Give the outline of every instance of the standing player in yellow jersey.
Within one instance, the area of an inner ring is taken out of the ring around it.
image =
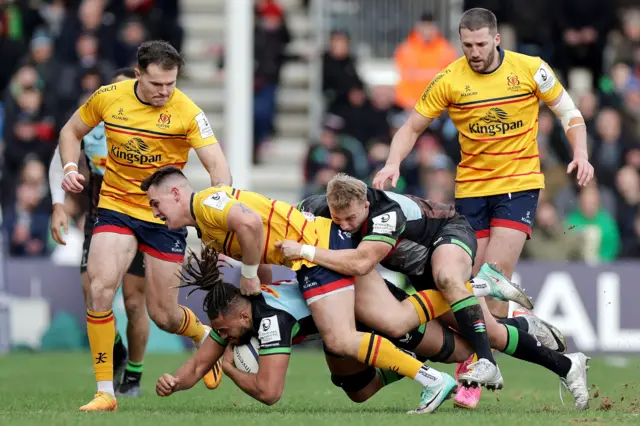
[[[544,186],[544,178],[541,171],[537,143],[539,101],[544,101],[559,118],[574,151],[574,160],[568,165],[567,173],[577,170],[577,182],[584,187],[593,178],[593,169],[588,160],[585,122],[568,94],[545,62],[538,58],[503,50],[499,47],[500,39],[494,14],[487,9],[475,8],[465,12],[460,20],[459,30],[464,56],[440,72],[427,87],[408,120],[397,132],[392,142],[390,154],[385,166],[374,178],[373,186],[382,190],[389,179],[394,188],[398,179],[400,164],[411,150],[420,134],[446,109],[459,132],[462,159],[458,166],[456,180],[456,210],[467,218],[475,230],[478,241],[474,272],[485,262],[496,262],[507,277],[511,277],[526,239],[530,238],[539,192]],[[459,392],[455,400],[459,405],[471,408],[476,407],[479,395],[477,391],[467,399],[467,392]],[[497,316],[507,317],[508,306],[503,303],[492,305],[492,312]]]
[[[112,303],[116,288],[138,250],[144,252],[147,309],[152,320],[164,331],[190,337],[197,346],[206,338],[208,330],[189,309],[177,303],[177,271],[183,259],[186,247],[186,229],[169,230],[153,213],[139,187],[141,182],[159,168],[170,164],[182,168],[187,162],[190,149],[194,148],[205,169],[210,174],[212,184],[231,184],[231,178],[228,165],[207,119],[201,109],[174,86],[184,61],[179,53],[165,41],[151,41],[142,44],[137,53],[136,79],[100,87],[74,114],[61,131],[59,147],[65,176],[62,186],[67,192],[81,192],[83,178],[78,172],[76,162],[80,153],[80,141],[94,127],[103,121],[108,145],[108,155],[98,207],[98,213],[89,254],[87,269],[90,281],[87,304],[87,326],[98,390],[93,400],[82,407],[80,411],[114,411],[117,407],[113,385],[113,345],[115,333]],[[217,386],[221,376],[211,373],[205,379],[205,384],[212,388]]]
[[[195,193],[180,170],[174,167],[164,167],[142,182],[141,189],[146,191],[151,206],[156,217],[164,219],[169,229],[180,229],[185,226],[196,226],[203,243],[219,252],[242,262],[240,289],[243,294],[253,293],[259,294],[261,290],[257,276],[259,265],[284,265],[295,271],[299,288],[328,351],[335,355],[351,357],[366,365],[393,371],[418,381],[424,387],[417,413],[431,413],[456,390],[455,381],[450,376],[437,373],[397,347],[390,341],[376,334],[357,331],[355,320],[354,278],[319,266],[305,259],[288,261],[274,243],[288,238],[308,246],[334,250],[354,248],[350,234],[343,232],[329,219],[304,214],[285,202],[269,199],[259,194],[224,186],[214,187]],[[358,279],[375,279],[375,271]],[[248,289],[255,281],[257,289]]]

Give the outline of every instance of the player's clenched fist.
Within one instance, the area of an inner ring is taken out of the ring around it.
[[[156,394],[162,397],[169,396],[175,391],[177,386],[179,382],[179,379],[165,372],[165,374],[159,378],[156,387]]]
[[[373,187],[377,189],[384,190],[386,185],[388,181],[391,181],[391,187],[395,188],[400,175],[399,166],[394,164],[387,164],[376,174],[374,178],[372,183]]]
[[[85,180],[84,176],[79,173],[75,165],[76,164],[67,164],[64,169],[64,179],[61,185],[65,192],[72,193],[78,193],[82,192],[83,188],[82,182]]]

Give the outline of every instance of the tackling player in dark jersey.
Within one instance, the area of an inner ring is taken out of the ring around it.
[[[344,274],[362,275],[367,273],[380,263],[389,268],[409,275],[413,284],[418,290],[435,285],[451,303],[452,314],[442,317],[452,325],[456,324],[461,333],[473,344],[480,358],[472,370],[460,375],[459,380],[466,384],[481,384],[493,388],[502,387],[502,378],[489,349],[493,347],[517,358],[535,363],[553,371],[562,379],[573,383],[571,387],[578,407],[583,408],[586,391],[586,370],[581,368],[582,362],[573,361],[578,355],[568,357],[540,345],[535,338],[522,330],[499,323],[491,316],[483,300],[478,301],[464,284],[470,278],[476,244],[474,231],[463,216],[458,215],[453,208],[429,201],[368,188],[365,183],[349,176],[341,174],[329,181],[326,197],[315,197],[302,201],[298,207],[316,215],[331,217],[344,231],[355,233],[354,238],[362,240],[356,249],[335,251],[320,249],[309,250],[292,241],[285,241],[278,244],[289,259],[307,256],[307,260]],[[395,337],[407,331],[403,328],[412,325],[396,321],[405,314],[397,311],[405,308],[390,299],[385,288],[374,280],[368,280],[366,284],[356,289],[356,316],[368,325]],[[490,288],[497,283],[504,289],[517,290],[500,272],[488,265],[484,265],[472,283],[475,295],[491,296]],[[420,309],[421,299],[412,296],[416,311],[429,315],[428,306]],[[523,299],[516,301],[522,305],[531,304],[522,292]],[[483,316],[487,319],[487,334]]]

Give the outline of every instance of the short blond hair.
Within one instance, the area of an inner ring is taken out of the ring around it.
[[[367,185],[362,181],[346,174],[342,173],[338,173],[328,182],[326,198],[330,208],[339,211],[343,210],[349,207],[350,203],[355,200],[365,202],[367,198]]]

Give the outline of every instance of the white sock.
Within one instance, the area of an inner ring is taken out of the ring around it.
[[[430,367],[426,365],[420,368],[420,369],[414,378],[414,380],[418,381],[423,387],[428,387],[438,385],[443,380],[443,376],[441,372]]]
[[[113,385],[113,381],[99,381],[97,382],[98,392],[105,392],[110,394],[115,397],[115,394]]]
[[[482,297],[489,296],[491,292],[490,293],[490,288],[489,284],[483,278],[474,277],[470,282],[473,289],[474,296],[478,297]]]

